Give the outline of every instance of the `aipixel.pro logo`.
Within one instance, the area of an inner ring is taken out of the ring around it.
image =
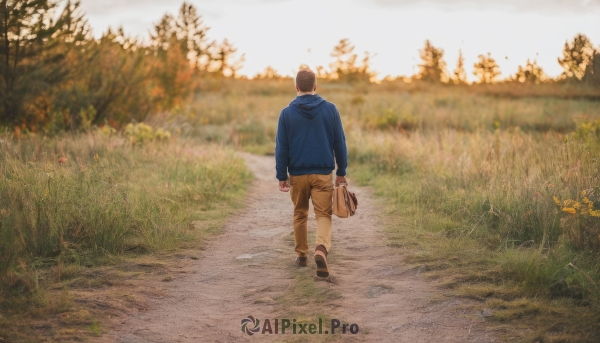
[[[319,318],[318,323],[305,323],[299,322],[295,319],[264,319],[261,326],[261,320],[251,315],[241,320],[241,331],[251,336],[255,334],[292,334],[297,335],[304,334],[308,334],[312,335],[317,334],[358,334],[360,329],[357,323],[350,324],[344,323],[337,319],[331,319],[329,327],[323,325],[323,319]]]
[[[242,327],[242,331],[251,336],[256,333],[260,332],[260,320],[256,319],[252,316],[248,316],[247,318],[242,319],[241,323]]]

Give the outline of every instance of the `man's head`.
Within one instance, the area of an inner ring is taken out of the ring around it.
[[[314,72],[309,69],[302,69],[297,73],[296,80],[296,89],[298,94],[313,94],[316,90],[316,77]]]

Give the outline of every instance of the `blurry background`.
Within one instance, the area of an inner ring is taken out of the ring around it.
[[[600,41],[600,3],[596,1],[471,2],[466,0],[421,2],[407,1],[238,1],[234,0],[176,3],[165,1],[102,1],[14,1],[3,3],[1,69],[0,91],[4,94],[0,107],[0,124],[32,131],[74,129],[89,122],[96,125],[111,121],[113,128],[133,120],[142,121],[151,113],[167,112],[192,99],[199,91],[224,83],[216,80],[231,77],[239,79],[290,77],[301,67],[313,68],[324,81],[353,82],[361,79],[367,83],[398,80],[408,83],[425,80],[430,84],[512,83],[555,84],[553,92],[566,85],[581,88],[568,90],[588,97],[599,76],[594,71],[599,65],[595,43]]]
[[[467,65],[472,65],[479,54],[490,52],[497,59],[503,77],[507,77],[529,58],[536,60],[549,76],[557,77],[563,71],[556,61],[563,43],[578,33],[586,33],[591,40],[600,43],[600,3],[596,1],[490,1],[449,0],[425,1],[391,0],[331,0],[327,1],[261,0],[248,1],[236,0],[212,1],[190,1],[211,27],[210,36],[218,41],[227,38],[246,55],[246,61],[240,70],[241,74],[251,76],[263,70],[268,63],[284,75],[290,75],[303,62],[312,67],[319,65],[328,66],[330,49],[342,38],[350,38],[361,55],[365,50],[376,55],[372,61],[373,69],[378,72],[378,77],[414,74],[419,60],[418,51],[424,40],[429,39],[437,46],[444,49],[446,61],[453,65],[462,49]],[[114,28],[122,26],[127,33],[145,38],[158,18],[166,12],[176,13],[180,4],[170,1],[101,1],[83,0],[82,5],[97,38],[110,26]],[[476,81],[475,76],[468,72],[468,81]]]
[[[600,342],[600,45],[600,1],[404,1],[400,0],[304,1],[118,1],[0,0],[0,341],[33,341],[42,336],[61,342],[101,334],[101,321],[110,322],[103,310],[71,298],[86,299],[88,289],[105,292],[105,301],[118,303],[111,287],[129,277],[121,273],[128,259],[151,258],[180,249],[198,249],[206,237],[212,237],[243,198],[252,177],[236,151],[273,155],[279,112],[295,97],[293,77],[299,68],[310,68],[318,74],[318,93],[338,106],[346,132],[352,182],[371,186],[386,205],[382,207],[388,244],[398,250],[398,256],[444,286],[445,295],[475,299],[476,309],[491,308],[493,315],[486,319],[500,339],[533,342]],[[31,329],[32,320],[42,323]]]

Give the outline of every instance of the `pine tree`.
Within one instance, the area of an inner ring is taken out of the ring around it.
[[[452,80],[454,84],[467,84],[466,73],[464,66],[464,58],[461,50],[459,50],[459,54],[456,69],[454,70]]]
[[[193,65],[201,69],[205,69],[209,62],[210,56],[208,52],[210,48],[210,44],[207,41],[207,32],[209,28],[205,26],[201,18],[197,13],[196,9],[193,5],[183,2],[179,15],[175,23],[177,30],[177,37],[182,45],[182,50],[192,62]]]
[[[2,0],[0,4],[0,95],[0,123],[8,125],[17,125],[40,119],[36,117],[49,106],[48,102],[58,84],[68,76],[68,67],[64,61],[70,50],[75,48],[87,38],[87,25],[78,11],[79,3],[68,1],[60,14],[56,18],[55,13],[59,8],[59,2],[46,0]]]
[[[373,74],[370,69],[370,62],[371,56],[367,51],[360,65],[357,65],[358,55],[354,53],[354,48],[348,39],[343,39],[335,46],[331,55],[335,60],[330,66],[332,71],[329,75],[329,78],[335,78],[341,81],[350,83],[361,82],[369,82]],[[319,72],[322,78],[326,73]]]
[[[497,78],[500,74],[500,70],[495,60],[492,58],[490,53],[488,52],[487,56],[481,55],[478,56],[478,62],[474,64],[474,75],[478,77],[480,83],[493,83]]]
[[[150,56],[139,40],[126,35],[122,28],[115,30],[109,29],[97,40],[90,40],[82,50],[75,54],[68,55],[66,62],[69,66],[69,80],[59,85],[57,94],[53,100],[52,109],[49,114],[53,117],[49,130],[53,131],[57,127],[74,130],[86,126],[85,122],[88,121],[92,124],[103,124],[105,120],[123,122],[133,120],[143,121],[150,111],[149,79],[153,79],[156,86],[160,68],[151,68]],[[81,117],[82,110],[87,117]]]
[[[519,66],[517,73],[513,76],[514,80],[521,82],[534,83],[540,83],[546,79],[543,69],[538,65],[536,59],[532,62],[528,59],[525,66]]]
[[[176,38],[175,25],[175,21],[173,17],[169,14],[165,14],[161,19],[158,24],[154,25],[154,32],[150,34],[151,42],[151,46],[156,52],[158,54],[161,52],[165,51],[169,48],[169,44],[173,38]]]
[[[571,43],[565,42],[562,54],[563,54],[563,59],[558,58],[558,63],[563,67],[564,71],[562,75],[565,78],[570,78],[574,77],[580,80],[583,78],[586,66],[590,61],[595,51],[591,42],[588,37],[582,34],[577,34]]]
[[[173,44],[179,44],[181,50],[190,61],[193,66],[201,70],[205,70],[211,62],[212,57],[209,51],[214,43],[208,43],[207,34],[209,28],[203,22],[196,9],[193,5],[184,2],[180,9],[179,14],[176,18],[168,14],[164,15],[158,24],[155,25],[154,31],[151,35],[151,45],[155,50],[155,54],[160,55],[167,50]]]
[[[241,55],[237,60],[231,60],[237,51],[237,50],[226,38],[222,43],[214,46],[214,53],[212,54],[213,64],[213,70],[217,73],[222,76],[229,77],[237,77],[237,72],[242,66],[245,59],[245,54]]]
[[[348,74],[354,72],[356,69],[356,65],[357,55],[353,53],[355,47],[351,45],[349,39],[344,38],[335,46],[333,51],[330,56],[336,59],[330,65],[332,72],[337,79],[342,78],[344,74]]]
[[[586,67],[584,77],[583,75],[582,81],[585,84],[596,89],[600,89],[600,51],[597,51],[592,57],[590,61]]]
[[[442,82],[447,79],[446,70],[445,72],[446,64],[443,59],[443,55],[444,51],[442,49],[438,49],[433,46],[429,40],[426,40],[424,48],[419,51],[422,62],[419,66],[419,72],[417,76],[421,80],[429,82]]]

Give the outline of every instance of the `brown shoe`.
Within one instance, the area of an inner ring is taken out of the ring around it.
[[[314,256],[315,262],[317,266],[317,276],[320,277],[328,277],[329,275],[328,267],[327,262],[327,257],[325,253],[324,253],[320,250],[316,250]]]
[[[307,257],[297,257],[295,263],[296,266],[299,267],[306,267],[307,265]]]

